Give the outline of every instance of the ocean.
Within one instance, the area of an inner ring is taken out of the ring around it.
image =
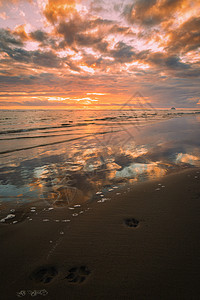
[[[140,181],[156,179],[177,170],[199,166],[200,150],[199,128],[200,124],[200,110],[186,110],[148,109],[144,110],[131,109],[115,111],[96,111],[88,110],[82,111],[54,110],[0,110],[0,209],[2,210],[9,205],[22,205],[28,203],[42,203],[47,206],[63,207],[72,204],[88,203],[95,200],[98,193],[107,194],[114,189],[119,189],[123,186],[135,184]]]

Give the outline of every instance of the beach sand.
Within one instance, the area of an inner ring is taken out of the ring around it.
[[[93,202],[83,207],[78,207],[73,211],[79,215],[70,218],[71,222],[61,220],[68,220],[70,210],[66,208],[60,208],[49,211],[45,210],[37,214],[33,213],[33,221],[25,220],[14,225],[0,224],[0,259],[0,299],[4,300],[22,298],[22,299],[41,298],[54,300],[75,299],[193,299],[200,299],[199,271],[200,267],[200,170],[195,168],[176,174],[172,174],[157,180],[136,184],[129,188],[112,190],[107,196],[112,200],[102,202]]]

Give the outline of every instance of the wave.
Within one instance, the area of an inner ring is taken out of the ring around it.
[[[109,121],[119,120],[118,121],[118,122],[122,122],[126,120],[135,119],[133,120],[144,119],[149,119],[156,118],[154,119],[164,118],[179,117],[177,116],[189,115],[200,114],[200,111],[186,112],[180,112],[176,111],[170,112],[169,111],[165,112],[156,112],[146,111],[148,112],[142,111],[138,112],[129,110],[128,112],[131,113],[132,111],[132,115],[128,115],[124,114],[112,117],[107,117],[91,119],[85,119],[84,122],[74,123],[70,120],[66,123],[62,123],[59,125],[49,126],[37,127],[18,129],[13,129],[0,131],[0,135],[10,134],[14,134],[27,132],[31,132],[45,130],[58,129],[69,128],[93,125],[98,125],[96,126],[103,125],[109,125]],[[95,121],[108,121],[108,123],[100,123]],[[112,124],[114,123],[113,121]]]
[[[20,133],[36,131],[43,130],[56,129],[60,129],[66,127],[72,127],[81,126],[85,126],[93,124],[96,124],[93,122],[89,122],[91,123],[80,123],[72,124],[64,123],[59,126],[52,126],[42,127],[38,127],[22,129],[10,130],[0,131],[0,135],[7,134],[11,134]]]
[[[44,138],[59,137],[61,137],[67,135],[74,135],[71,133],[66,133],[64,134],[60,134],[50,135],[46,135],[32,136],[28,136],[12,137],[4,138],[0,138],[0,141],[14,140],[23,139],[31,139]],[[80,132],[79,134],[81,134]]]
[[[33,149],[35,148],[49,146],[53,145],[60,144],[73,141],[82,139],[94,136],[95,135],[101,135],[109,133],[118,132],[122,131],[121,130],[117,130],[117,131],[98,132],[97,133],[81,136],[74,138],[66,140],[59,141],[48,143],[36,145],[33,146],[20,148],[16,149],[1,151],[0,154],[1,155],[16,152],[20,151]]]

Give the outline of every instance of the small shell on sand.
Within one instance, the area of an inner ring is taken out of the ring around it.
[[[16,216],[13,214],[8,214],[6,217],[0,220],[1,223],[5,223],[6,220],[12,219]]]
[[[107,198],[102,198],[102,199],[97,201],[98,203],[102,203],[106,201],[109,201],[111,199]]]
[[[79,215],[77,213],[73,213],[75,214],[73,214],[71,215],[75,217]]]
[[[21,292],[17,292],[16,296],[17,294],[17,297],[22,297],[26,295],[26,291],[24,290],[19,291]]]

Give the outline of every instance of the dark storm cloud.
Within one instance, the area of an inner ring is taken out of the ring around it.
[[[31,61],[31,56],[32,56],[30,51],[27,51],[21,48],[13,48],[15,49],[10,48],[5,51],[10,57],[10,58],[15,60],[16,61],[26,63],[30,63]]]
[[[70,47],[74,49],[81,47],[90,47],[103,53],[107,52],[107,50],[109,43],[105,39],[111,34],[119,34],[123,37],[127,35],[134,35],[129,27],[121,26],[109,20],[100,18],[93,19],[81,18],[81,15],[76,14],[68,21],[61,21],[57,27],[56,27],[58,35],[64,37],[64,40],[60,44],[60,48]]]
[[[71,60],[70,59],[66,59],[65,63],[71,70],[76,72],[80,72],[81,70],[77,64]]]
[[[146,62],[151,63],[149,64],[155,65],[162,68],[162,67],[166,69],[175,69],[173,70],[180,69],[189,69],[191,65],[184,63],[181,62],[179,57],[178,56],[174,56],[162,53],[163,52],[157,52],[155,53],[150,53],[146,58]]]
[[[45,32],[40,30],[36,30],[36,31],[30,33],[30,37],[34,40],[41,42],[43,42],[47,40],[48,38],[47,32],[46,34]]]
[[[100,43],[104,37],[103,31],[99,31],[92,33],[89,31],[96,28],[101,24],[107,25],[107,20],[99,20],[101,19],[92,20],[82,19],[79,15],[75,15],[73,19],[71,19],[67,22],[62,22],[58,25],[57,30],[58,34],[63,36],[64,38],[64,45],[69,46],[92,46],[96,44],[96,43]],[[109,22],[108,22],[109,25],[111,23]]]
[[[57,68],[61,66],[61,60],[51,51],[45,52],[37,51],[33,51],[32,54],[32,59],[33,63],[39,66],[42,66],[52,68]]]
[[[127,62],[131,62],[136,55],[134,51],[133,52],[133,47],[132,47],[128,45],[123,42],[118,42],[115,46],[114,50],[113,50],[110,52],[113,57],[118,62],[123,63]]]
[[[41,30],[37,30],[35,31],[30,33],[30,35],[29,35],[31,39],[40,43],[40,47],[44,47],[49,46],[53,48],[56,48],[56,44],[55,39],[50,36],[45,32]]]
[[[2,39],[2,37],[0,37],[0,51],[8,54],[10,58],[18,62],[24,63],[27,64],[31,63],[36,65],[41,66],[52,68],[57,68],[61,66],[61,59],[57,57],[58,56],[51,51],[42,52],[41,50],[32,51],[28,51],[22,48],[14,48],[10,46],[13,45],[11,46],[21,45],[21,42],[17,41],[11,34],[6,32],[6,39],[4,34]]]
[[[7,85],[11,85],[24,84],[22,85],[32,84],[33,82],[33,78],[30,78],[30,76],[25,76],[21,75],[15,76],[4,76],[0,75],[0,86]]]
[[[23,45],[22,41],[18,38],[17,38],[12,34],[10,30],[6,29],[0,29],[0,50],[6,49],[10,46],[21,46]]]
[[[196,78],[200,77],[200,68],[196,69],[192,69],[182,72],[177,72],[176,75],[177,77],[184,78],[193,78],[197,77]],[[191,83],[189,84],[190,86],[191,88]]]

